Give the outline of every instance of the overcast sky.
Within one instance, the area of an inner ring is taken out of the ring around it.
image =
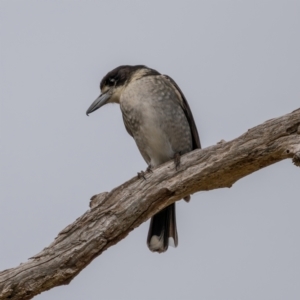
[[[122,64],[144,64],[172,77],[182,89],[192,109],[203,147],[215,144],[222,139],[227,141],[237,137],[252,127],[272,118],[286,114],[300,107],[300,1],[36,1],[2,1],[0,3],[0,36],[1,40],[0,91],[1,168],[0,187],[0,270],[17,266],[50,244],[60,231],[88,209],[89,199],[94,194],[110,190],[134,176],[146,166],[132,138],[126,133],[118,105],[107,105],[87,118],[85,111],[99,94],[99,82],[108,71]],[[230,189],[223,189],[195,194],[188,205],[183,201],[177,205],[178,249],[171,248],[164,254],[151,253],[146,246],[148,222],[133,231],[128,237],[99,256],[67,286],[57,287],[35,297],[40,300],[66,299],[123,299],[127,300],[168,299],[240,300],[249,299],[300,299],[300,217],[300,195],[299,190],[300,170],[288,159],[255,173],[239,181]]]

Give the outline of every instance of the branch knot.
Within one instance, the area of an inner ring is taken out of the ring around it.
[[[296,167],[297,166],[300,167],[300,151],[298,152],[296,152],[292,160],[292,161]]]
[[[91,197],[89,206],[90,206],[91,209],[95,207],[104,202],[104,200],[108,197],[106,196],[110,193],[106,192],[104,192],[99,194],[98,194]]]

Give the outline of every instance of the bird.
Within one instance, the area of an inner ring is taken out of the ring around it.
[[[101,95],[91,104],[86,113],[88,115],[108,103],[118,103],[120,106],[125,127],[129,135],[133,137],[142,156],[148,165],[147,171],[152,172],[152,168],[156,167],[170,160],[174,159],[177,169],[180,163],[180,156],[193,150],[201,147],[198,131],[189,105],[182,91],[173,79],[167,75],[164,75],[155,70],[142,65],[121,65],[106,74],[101,81],[100,84]],[[169,245],[175,247],[178,245],[178,237],[176,221],[175,202],[160,211],[151,218],[147,239],[148,248],[153,252],[163,253],[167,250]],[[191,196],[183,198],[188,202]],[[146,173],[142,172],[142,176]]]

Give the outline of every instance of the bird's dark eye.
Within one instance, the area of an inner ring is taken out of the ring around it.
[[[111,86],[111,85],[115,85],[116,83],[116,79],[114,78],[109,78],[107,82],[107,84]]]

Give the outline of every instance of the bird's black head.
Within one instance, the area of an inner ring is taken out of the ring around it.
[[[105,75],[100,84],[101,94],[92,104],[87,111],[87,115],[92,112],[96,110],[107,103],[118,103],[122,92],[125,86],[134,79],[138,79],[145,76],[154,75],[160,75],[160,73],[143,65],[129,66],[131,65],[123,65],[114,69]]]
[[[118,67],[107,73],[101,81],[100,86],[101,91],[106,87],[120,86],[125,84],[138,70],[143,70],[141,69],[149,70],[146,66],[142,65],[131,66],[129,65],[123,65]]]

